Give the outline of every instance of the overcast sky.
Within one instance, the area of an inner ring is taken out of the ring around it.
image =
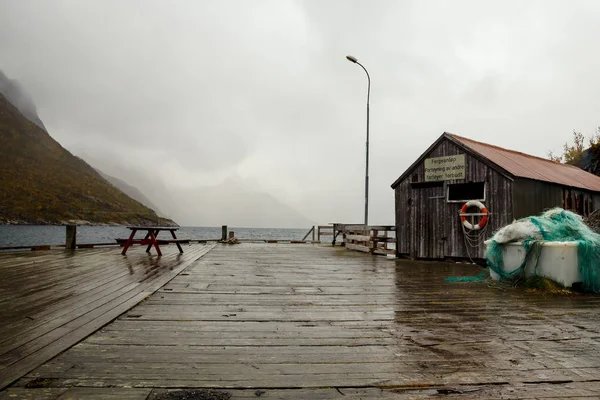
[[[444,131],[541,156],[549,150],[557,151],[575,128],[590,135],[600,123],[600,1],[298,1],[284,0],[262,1],[52,1],[0,0],[0,68],[10,77],[19,80],[33,98],[48,132],[69,150],[86,152],[110,163],[126,163],[155,173],[168,187],[187,188],[218,184],[231,176],[240,177],[319,223],[363,220],[366,77],[361,68],[345,60],[347,53],[356,56],[369,71],[372,79],[371,104],[371,223],[394,223],[392,182]]]

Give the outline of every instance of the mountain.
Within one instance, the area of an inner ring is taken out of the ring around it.
[[[109,179],[110,183],[120,188],[116,183],[119,181],[128,186],[133,186],[129,184],[135,182],[134,191],[138,191],[151,203],[146,203],[138,199],[142,203],[158,212],[160,216],[177,220],[171,210],[179,210],[179,206],[172,196],[170,189],[165,186],[163,182],[154,175],[150,174],[138,165],[126,162],[111,154],[99,153],[93,149],[87,148],[79,144],[68,149],[74,154],[81,158],[103,176],[113,177],[117,181],[113,182]],[[157,207],[149,206],[154,203]],[[110,159],[110,163],[105,161]],[[131,194],[126,192],[131,198]]]
[[[0,93],[13,105],[18,109],[23,116],[43,130],[48,131],[39,117],[34,103],[32,99],[18,82],[18,81],[9,79],[0,69]]]
[[[147,207],[152,209],[158,213],[156,214],[162,215],[162,213],[157,206],[150,201],[140,190],[135,187],[130,185],[122,180],[104,173],[98,169],[94,168],[102,177],[112,185],[133,199],[139,202]]]
[[[91,154],[84,148],[71,149],[92,166],[101,166],[103,172],[115,176],[126,182],[135,182],[136,187],[149,198],[152,204],[156,204],[164,215],[174,219],[184,226],[218,226],[225,225],[241,227],[290,228],[308,228],[316,223],[268,193],[258,189],[259,184],[235,175],[216,186],[200,186],[189,189],[181,189],[171,185],[167,186],[156,176],[150,174],[113,156],[99,153]],[[110,163],[101,161],[111,159]]]
[[[91,167],[86,163],[66,150],[47,133],[43,126],[32,120],[36,115],[27,117],[3,95],[0,95],[0,223],[25,223],[46,224],[61,223],[74,220],[96,223],[161,225],[175,223],[158,217],[154,211],[128,196],[110,184]]]
[[[259,189],[260,185],[256,182],[234,175],[220,184],[212,186],[199,186],[187,189],[178,188],[173,185],[166,185],[159,177],[150,174],[137,166],[112,155],[79,146],[70,149],[97,169],[101,167],[102,173],[117,177],[124,182],[135,182],[135,187],[160,209],[162,215],[173,219],[185,226],[219,226],[224,224],[235,227],[294,228],[307,228],[315,224],[312,220],[265,191]],[[111,159],[110,163],[104,161]]]

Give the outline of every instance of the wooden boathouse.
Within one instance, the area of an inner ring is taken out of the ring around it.
[[[396,252],[399,257],[405,256],[422,259],[483,258],[485,247],[483,243],[494,231],[516,219],[536,214],[553,207],[562,207],[586,216],[600,207],[600,178],[579,168],[469,139],[448,133],[444,133],[392,184],[395,194]],[[478,203],[481,208],[468,207],[468,219],[464,207],[469,200]],[[478,225],[487,211],[488,215],[487,223]]]

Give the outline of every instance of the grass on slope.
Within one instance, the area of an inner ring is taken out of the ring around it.
[[[129,197],[108,183],[91,167],[82,160],[68,152],[45,131],[23,117],[16,108],[0,94],[0,223],[6,223],[10,221],[22,223],[59,223],[71,220],[85,220],[95,223],[121,223],[154,225],[173,224],[170,220],[159,218],[154,211]]]

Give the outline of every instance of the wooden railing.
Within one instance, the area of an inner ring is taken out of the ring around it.
[[[312,232],[312,240],[314,243],[315,239],[315,226],[312,226],[311,228],[303,238],[302,241],[305,241]]]
[[[317,226],[317,239],[320,243],[321,241],[322,236],[332,236],[334,233],[333,226],[331,225],[324,225],[322,226]]]
[[[347,249],[383,255],[395,254],[395,226],[376,226],[354,225],[345,225],[343,230],[345,246]]]
[[[350,249],[377,254],[395,254],[395,226],[368,226],[357,224],[348,224],[334,223],[329,225],[312,226],[301,240],[292,240],[288,239],[282,240],[262,239],[258,240],[270,243],[323,243],[322,238],[331,235],[331,240],[325,241],[333,245],[340,244]],[[67,226],[66,235],[66,244],[46,245],[36,245],[20,246],[0,247],[0,251],[27,250],[48,250],[58,248],[74,249],[79,248],[91,248],[105,246],[117,246],[123,244],[118,242],[102,243],[89,243],[85,244],[77,243],[75,226]],[[219,241],[219,239],[190,239],[189,243],[206,243],[210,241]],[[227,237],[227,226],[222,226],[222,237]],[[259,239],[240,239],[240,241],[254,241]],[[306,240],[312,236],[312,240]]]
[[[57,249],[63,249],[67,247],[65,244],[57,244],[55,245],[30,245],[18,246],[0,247],[0,252],[3,251],[31,250],[32,251],[46,250]],[[97,243],[79,244],[75,244],[71,249],[80,248],[78,249],[89,248],[101,247],[112,246],[118,246],[120,243],[109,242],[111,243]]]

